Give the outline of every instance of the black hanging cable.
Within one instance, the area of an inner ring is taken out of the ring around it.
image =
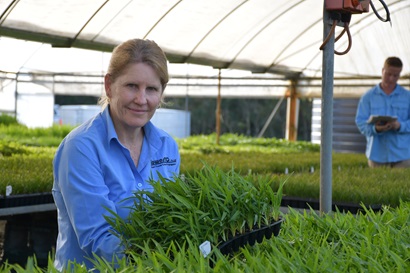
[[[382,5],[384,8],[386,12],[386,18],[381,17],[377,11],[372,1],[370,1],[370,4],[373,11],[376,14],[377,18],[383,22],[390,22],[390,24],[392,24],[390,16],[390,13],[388,7],[383,0],[379,0],[379,1]]]
[[[334,53],[337,55],[343,55],[347,54],[350,50],[352,45],[352,39],[349,27],[351,19],[352,14],[350,13],[342,13],[341,16],[341,22],[343,22],[343,31],[335,38],[335,42],[336,42],[346,33],[347,33],[348,39],[348,46],[346,50],[342,52],[337,52],[339,51],[334,50]]]
[[[333,20],[333,23],[331,28],[327,36],[324,41],[320,47],[320,50],[323,50],[325,46],[329,41],[333,34],[334,34],[336,26],[338,21],[337,20]]]
[[[336,42],[343,36],[346,31],[346,27],[344,27],[342,32],[335,38],[335,42]]]
[[[323,50],[325,46],[329,41],[331,37],[335,32],[335,29],[338,22],[340,19],[344,24],[344,28],[342,32],[336,37],[335,42],[337,42],[346,32],[348,36],[348,46],[346,50],[342,52],[334,51],[335,55],[343,55],[349,52],[351,48],[352,44],[352,39],[349,27],[351,17],[352,13],[343,13],[333,12],[329,15],[333,21],[332,26],[327,36],[324,41],[320,47],[320,50]],[[373,11],[376,15],[378,19],[384,22],[390,22],[390,25],[392,25],[390,14],[388,7],[383,0],[379,0],[386,12],[386,18],[381,17],[377,11],[372,1],[370,0],[370,4]]]
[[[325,46],[329,41],[332,36],[335,32],[335,29],[339,20],[341,19],[341,14],[338,12],[331,12],[330,15],[330,19],[334,20],[333,21],[331,28],[327,36],[320,47],[320,50],[323,50]]]
[[[345,32],[347,33],[348,37],[348,46],[346,50],[342,52],[337,52],[339,51],[334,50],[334,53],[337,55],[343,55],[347,54],[350,50],[352,45],[352,39],[349,28],[349,22],[345,22],[344,24],[344,28],[343,30],[335,40],[335,42],[341,38]]]

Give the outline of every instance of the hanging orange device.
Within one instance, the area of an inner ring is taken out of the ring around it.
[[[328,11],[337,11],[341,12],[354,14],[358,14],[369,11],[369,8],[370,0],[326,0],[325,2],[325,6]]]

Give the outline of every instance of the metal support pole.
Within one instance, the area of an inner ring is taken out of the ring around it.
[[[18,103],[18,84],[19,76],[19,72],[17,72],[16,74],[15,81],[16,79],[15,87],[15,91],[14,95],[15,99],[14,112],[14,116],[16,119],[17,120]]]
[[[321,134],[320,171],[320,212],[325,213],[332,211],[332,144],[333,110],[333,92],[334,70],[334,44],[335,36],[333,32],[329,41],[328,41],[323,50],[322,82],[321,128]],[[324,31],[323,33],[325,38],[331,30],[332,21],[330,19],[328,13],[324,7],[323,17]]]
[[[219,69],[218,78],[218,91],[217,100],[216,119],[216,144],[219,145],[220,143],[220,130],[221,132],[220,126],[221,104],[221,69]]]

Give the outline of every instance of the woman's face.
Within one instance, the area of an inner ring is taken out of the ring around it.
[[[110,74],[105,75],[105,85],[106,93],[110,100],[110,111],[114,124],[116,128],[133,129],[143,127],[153,116],[161,101],[163,91],[160,79],[152,67],[144,63],[135,63],[129,65],[119,77],[113,83]]]

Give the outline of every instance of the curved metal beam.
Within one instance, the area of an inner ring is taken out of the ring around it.
[[[244,4],[250,0],[245,0],[230,11],[221,19],[206,33],[194,47],[186,57],[185,60],[185,62],[187,62],[194,52],[199,46],[210,34],[211,33],[227,18]]]
[[[61,44],[52,44],[53,47],[72,47],[73,43],[74,44],[78,37],[84,29],[96,15],[109,1],[110,0],[106,0],[93,14],[80,29],[73,38],[69,39],[69,43],[67,44],[59,45]]]
[[[124,5],[122,9],[120,9],[120,11],[115,14],[111,16],[111,19],[107,21],[107,22],[100,30],[91,40],[92,41],[109,25],[121,12],[122,11],[129,5],[131,4],[132,0],[131,0],[129,1],[128,2],[128,3]],[[105,2],[103,6],[106,4]],[[98,10],[99,11],[102,7]]]
[[[299,39],[300,39],[301,35],[307,31],[308,30],[312,28],[317,24],[323,21],[323,19],[320,19],[318,20],[306,28],[301,31],[298,35],[295,35],[295,38],[290,41],[286,46],[284,46],[282,50],[267,68],[266,71],[268,71],[273,67],[275,66],[275,63],[279,62],[282,60],[286,59],[287,57],[280,59],[281,55],[283,55],[287,48],[293,44]],[[299,50],[295,52],[293,53],[296,53],[301,51],[303,50]],[[306,46],[303,48],[307,48]]]
[[[5,19],[6,19],[8,14],[10,14],[10,13],[18,3],[20,1],[18,0],[13,0],[7,7],[4,11],[0,16],[0,27],[2,23]]]
[[[230,67],[235,61],[239,55],[255,38],[261,33],[271,24],[279,18],[286,14],[287,12],[300,4],[304,2],[305,1],[300,1],[298,2],[287,9],[279,15],[271,20],[258,31],[248,40],[245,44],[237,53],[231,61],[228,67]]]
[[[179,0],[178,2],[173,5],[169,10],[168,8],[168,11],[163,14],[159,19],[150,29],[144,36],[143,38],[146,39],[147,37],[161,21],[172,11],[175,7],[179,5],[182,0]]]

